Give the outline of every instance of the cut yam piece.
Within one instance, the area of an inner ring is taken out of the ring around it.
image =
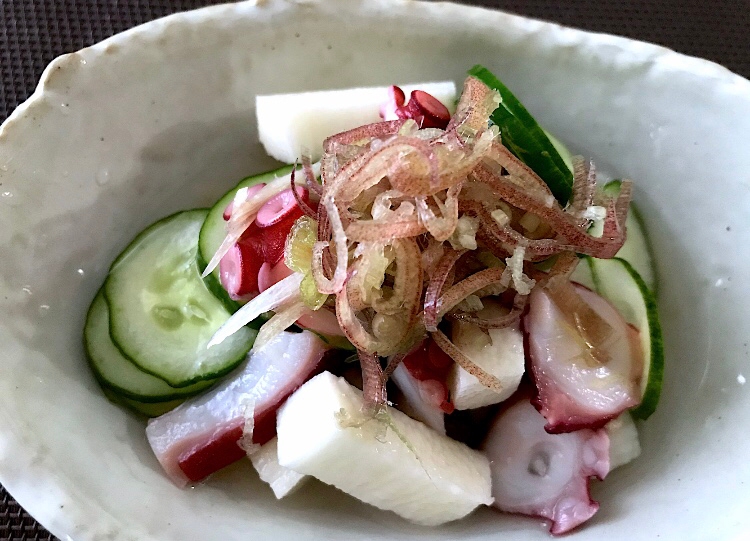
[[[324,371],[309,381],[290,397],[278,414],[278,455],[280,464],[295,471],[312,476],[378,508],[391,511],[418,524],[437,525],[464,517],[479,505],[492,503],[489,464],[484,455],[440,434],[393,408],[389,408],[376,416],[363,413],[364,404],[362,393],[342,379]]]

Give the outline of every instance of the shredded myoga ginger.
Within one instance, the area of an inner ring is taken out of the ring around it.
[[[342,331],[359,352],[366,398],[370,404],[382,405],[386,402],[385,381],[405,355],[430,335],[444,352],[491,389],[499,384],[464,355],[440,328],[443,319],[464,320],[485,329],[513,325],[519,320],[531,290],[558,275],[566,279],[575,268],[580,253],[602,258],[613,257],[625,241],[625,221],[631,194],[631,182],[624,181],[616,199],[597,189],[594,168],[579,158],[574,159],[574,180],[571,201],[562,207],[543,180],[502,145],[499,131],[489,120],[500,99],[499,94],[474,77],[467,78],[458,106],[446,129],[421,128],[411,119],[378,122],[335,135],[325,141],[318,182],[310,159],[303,159],[302,176],[312,195],[319,197],[317,211],[305,206],[306,220],[314,219],[317,236],[311,249],[310,281],[321,295],[329,296],[319,309],[334,309]],[[508,311],[488,320],[464,309],[486,298],[505,303]],[[258,203],[252,199],[229,229],[236,238],[251,223]],[[601,226],[601,236],[590,235],[589,229],[595,219]],[[555,262],[544,272],[535,264],[546,260]],[[385,371],[381,366],[381,357],[389,358]]]

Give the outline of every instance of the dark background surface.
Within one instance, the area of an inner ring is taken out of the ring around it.
[[[698,56],[720,63],[744,77],[750,77],[750,0],[477,0],[466,0],[462,3],[488,6],[584,29],[615,34],[657,43],[687,54]],[[135,25],[175,12],[224,2],[217,0],[0,0],[0,118],[5,118],[32,93],[45,66],[57,55],[82,48]],[[23,511],[0,485],[0,540],[50,540],[55,539]]]

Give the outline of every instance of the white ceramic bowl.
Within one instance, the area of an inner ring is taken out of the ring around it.
[[[255,94],[451,78],[461,82],[468,67],[481,61],[499,74],[545,126],[607,170],[637,179],[637,198],[652,234],[661,277],[660,302],[668,362],[661,408],[642,428],[643,456],[594,488],[602,509],[575,539],[741,539],[750,525],[750,386],[742,386],[750,373],[750,290],[746,276],[750,261],[750,83],[716,65],[639,42],[582,32],[501,13],[447,4],[389,0],[272,0],[208,8],[149,23],[79,52],[59,58],[46,70],[36,93],[9,118],[0,131],[0,437],[0,481],[40,521],[60,538],[78,540],[384,539],[545,539],[547,532],[535,521],[480,511],[465,521],[435,530],[420,528],[355,502],[326,487],[314,486],[278,504],[245,463],[228,469],[195,490],[179,491],[165,478],[146,444],[142,423],[106,401],[86,367],[80,342],[84,312],[113,258],[143,226],[178,209],[206,205],[244,175],[272,166],[257,141],[253,107]]]

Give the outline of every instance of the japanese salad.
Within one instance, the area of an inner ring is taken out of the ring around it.
[[[636,420],[645,420],[657,409],[664,361],[655,297],[656,277],[643,223],[631,203],[632,183],[627,180],[598,181],[594,163],[571,153],[539,125],[509,89],[485,67],[474,66],[458,92],[453,81],[257,97],[258,134],[268,153],[287,166],[246,178],[208,209],[190,209],[165,217],[140,233],[115,261],[89,309],[83,335],[89,363],[108,398],[148,418],[146,436],[166,475],[180,487],[195,485],[229,464],[248,458],[279,500],[314,478],[415,523],[434,526],[465,517],[480,506],[547,519],[552,534],[565,534],[591,518],[600,506],[590,497],[590,483],[640,455]]]

